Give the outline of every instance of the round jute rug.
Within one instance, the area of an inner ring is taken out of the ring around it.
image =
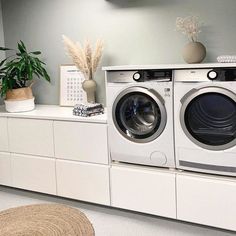
[[[94,230],[92,225],[86,216],[81,212],[77,209],[72,208],[64,205],[56,204],[39,204],[35,205],[32,205],[13,208],[0,212],[0,236],[95,236]]]

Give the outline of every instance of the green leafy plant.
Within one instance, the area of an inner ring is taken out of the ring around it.
[[[39,51],[28,52],[23,42],[21,41],[17,43],[17,50],[3,47],[0,47],[0,51],[12,51],[15,53],[0,62],[0,78],[1,82],[0,93],[3,98],[9,90],[26,87],[30,85],[34,77],[42,78],[50,82],[50,78],[45,68],[45,63],[40,60],[37,56],[42,53]]]

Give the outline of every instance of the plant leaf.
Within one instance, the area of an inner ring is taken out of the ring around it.
[[[40,51],[36,51],[34,52],[29,52],[32,54],[36,55],[40,55],[42,53]]]
[[[49,82],[50,82],[50,78],[46,70],[43,68],[43,70],[44,78]]]
[[[0,67],[4,64],[7,59],[8,58],[5,59],[0,62]]]
[[[13,49],[2,47],[0,47],[0,51],[15,50]]]
[[[31,80],[33,79],[33,69],[31,64],[29,62],[28,67],[28,74],[29,78],[28,76],[29,80]]]
[[[20,52],[20,53],[24,54],[22,53],[27,53],[26,50],[25,46],[21,40],[19,44],[18,42],[18,49]]]
[[[20,40],[21,45],[25,52],[27,51],[24,43],[22,43],[24,42]]]

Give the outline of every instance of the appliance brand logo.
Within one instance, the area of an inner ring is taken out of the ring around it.
[[[196,71],[193,70],[189,72],[192,74],[196,74]]]
[[[164,88],[164,92],[165,92],[164,96],[166,97],[170,97],[170,88]]]

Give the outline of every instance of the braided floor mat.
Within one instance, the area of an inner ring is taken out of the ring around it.
[[[32,205],[13,208],[0,212],[0,236],[95,236],[94,230],[92,225],[88,219],[85,214],[76,209],[64,205],[56,204],[39,204],[35,205]]]

